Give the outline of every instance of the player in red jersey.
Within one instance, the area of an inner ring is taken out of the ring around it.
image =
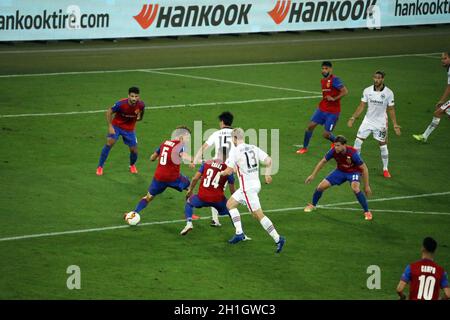
[[[366,198],[360,188],[361,175],[363,176],[364,182],[364,190],[367,196],[371,195],[372,192],[369,183],[369,175],[367,166],[360,157],[356,149],[347,145],[347,139],[343,136],[337,136],[334,143],[334,146],[316,166],[311,175],[306,179],[305,183],[308,184],[314,179],[319,171],[325,166],[327,162],[333,158],[337,161],[337,168],[328,175],[317,187],[313,195],[313,199],[312,203],[307,205],[304,210],[306,212],[310,212],[316,209],[316,206],[324,191],[334,185],[340,185],[346,181],[350,182],[351,187],[358,201],[364,210],[365,220],[372,220],[372,214],[369,210]]]
[[[431,237],[424,238],[422,249],[422,259],[407,266],[397,287],[397,292],[401,300],[406,299],[406,295],[403,292],[407,284],[409,283],[409,300],[438,300],[439,298],[440,289],[444,289],[444,294],[443,299],[450,299],[450,290],[448,286],[448,276],[444,269],[433,261],[435,252],[437,247],[437,242]]]
[[[224,194],[227,182],[229,184],[231,193],[235,192],[234,175],[224,176],[221,175],[221,171],[225,170],[228,166],[220,159],[223,159],[220,151],[219,150],[217,159],[209,160],[203,163],[198,171],[193,178],[186,195],[187,199],[185,207],[186,226],[180,233],[181,235],[185,235],[193,229],[192,221],[193,209],[195,208],[210,207],[217,209],[219,215],[229,215],[236,230],[236,234],[243,234],[242,227],[239,211],[236,209],[228,210],[226,205],[227,199]],[[199,190],[197,195],[193,195],[193,192],[199,179],[200,183]],[[247,236],[244,240],[250,240]]]
[[[303,147],[297,150],[297,154],[305,154],[308,150],[308,146],[314,130],[317,125],[323,125],[325,130],[322,136],[332,142],[334,142],[335,137],[332,132],[338,120],[341,110],[341,98],[347,95],[348,91],[340,78],[332,74],[332,63],[328,61],[324,61],[322,64],[322,73],[323,77],[321,83],[323,98],[320,103],[318,108],[312,117],[305,133]]]
[[[106,117],[108,124],[108,130],[107,141],[102,150],[97,168],[96,174],[100,176],[103,175],[103,167],[111,149],[119,138],[119,136],[122,136],[124,143],[129,146],[130,152],[130,164],[129,168],[131,173],[135,174],[138,172],[135,165],[138,155],[137,140],[135,132],[135,127],[136,121],[141,121],[143,118],[145,109],[145,105],[143,101],[140,101],[139,92],[139,88],[135,87],[131,87],[128,91],[128,98],[122,99],[116,102],[113,107],[107,110]]]
[[[172,140],[166,140],[159,146],[151,156],[149,160],[154,161],[159,158],[157,167],[151,184],[146,195],[141,200],[137,205],[134,212],[138,213],[142,210],[159,194],[165,191],[168,187],[176,190],[180,192],[187,189],[190,183],[189,178],[180,173],[180,165],[182,160],[191,161],[191,156],[185,152],[184,147],[190,138],[190,129],[184,126],[181,126],[176,128],[172,136],[176,138]]]

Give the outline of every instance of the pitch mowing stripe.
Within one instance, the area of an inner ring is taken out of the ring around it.
[[[320,59],[308,60],[297,60],[291,61],[271,62],[249,63],[236,64],[214,65],[193,66],[177,67],[152,68],[146,69],[133,69],[111,70],[83,71],[72,71],[66,72],[46,73],[24,74],[16,74],[0,75],[0,78],[31,77],[44,76],[74,75],[91,74],[122,73],[144,71],[158,71],[181,70],[189,70],[200,69],[217,68],[240,67],[276,65],[296,64],[307,63],[314,63],[321,62],[325,60],[340,61],[355,61],[359,60],[382,59],[394,58],[411,57],[423,57],[426,55],[436,55],[441,53],[435,52],[431,53],[406,54],[390,55],[371,56],[359,57],[337,58],[331,58],[329,57]]]
[[[371,212],[378,212],[399,213],[405,213],[416,214],[437,215],[449,215],[450,217],[450,213],[446,212],[425,212],[421,211],[401,210],[380,209],[370,209]],[[318,208],[329,210],[352,211],[358,211],[362,212],[362,208],[348,208],[325,206],[327,207],[323,206]]]
[[[10,237],[0,238],[0,242],[35,238],[39,238],[57,236],[61,235],[74,234],[103,231],[127,228],[131,227],[127,225],[122,225],[120,226],[116,226],[96,228],[77,230],[58,232],[45,233],[28,235]],[[402,196],[369,200],[371,202],[380,202],[396,200],[407,199],[436,196],[449,195],[450,191],[446,192],[423,194],[407,196]],[[170,224],[174,223],[185,222],[184,218],[178,220],[158,221],[145,223],[141,223],[140,226],[156,225],[161,224]],[[264,210],[265,213],[281,212],[302,210],[306,207],[302,206],[303,207],[298,207]],[[337,208],[332,206],[348,204],[350,202],[344,202],[342,203],[337,203],[320,206],[318,208],[342,210],[354,210],[347,208]],[[402,211],[402,213],[423,213],[421,212],[403,210],[399,210],[398,212]],[[443,213],[434,212],[435,215],[450,215],[450,213],[442,212]],[[210,219],[210,215],[205,217],[201,217],[200,220]],[[244,213],[240,215],[250,215],[249,211]],[[379,209],[378,212],[388,211]],[[353,209],[357,211],[362,209]]]
[[[250,83],[244,82],[221,79],[207,77],[190,75],[167,72],[147,70],[142,72],[158,74],[172,76],[182,77],[200,80],[212,81],[233,84],[241,85],[258,87],[277,90],[289,91],[305,93],[314,94],[321,94],[321,92],[313,91],[308,91],[290,88],[279,87],[259,84]]]
[[[271,102],[308,99],[322,98],[321,94],[316,96],[290,97],[273,98],[261,99],[256,99],[236,101],[212,102],[201,103],[185,104],[173,105],[161,106],[145,107],[149,110],[156,109],[164,109],[179,108],[192,107],[209,106],[226,105],[247,104],[265,102]],[[105,108],[100,110],[84,111],[76,111],[60,113],[47,113],[25,114],[1,115],[0,114],[0,118],[32,117],[45,116],[75,115],[82,114],[91,114],[107,112]]]
[[[425,36],[448,35],[447,31],[442,32],[416,32],[407,34],[403,33],[381,35],[338,37],[319,37],[303,39],[291,39],[269,40],[234,41],[217,41],[219,42],[210,41],[202,43],[182,44],[170,44],[152,45],[130,46],[107,47],[91,48],[70,48],[52,49],[8,50],[0,51],[0,54],[12,54],[35,53],[75,53],[111,51],[123,51],[141,49],[139,50],[152,49],[174,49],[210,47],[225,46],[267,45],[280,44],[319,42],[331,41],[354,40],[379,39]]]

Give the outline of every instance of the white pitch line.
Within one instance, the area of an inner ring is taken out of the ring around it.
[[[401,210],[381,209],[370,209],[371,212],[379,212],[400,213],[420,214],[433,215],[449,215],[450,217],[450,213],[446,212],[425,212],[421,211]],[[321,209],[332,210],[353,211],[362,211],[362,209],[360,208],[346,208],[338,207],[322,206]]]
[[[290,97],[271,98],[263,99],[257,99],[234,101],[212,102],[200,103],[186,104],[172,105],[160,106],[146,107],[146,110],[159,109],[184,108],[187,107],[213,106],[222,105],[231,105],[251,103],[270,102],[284,101],[295,100],[299,100],[319,98],[323,97],[318,95],[316,96]],[[0,115],[0,118],[32,117],[47,116],[75,115],[82,114],[91,114],[107,112],[105,108],[100,110],[82,111],[77,111],[54,113],[46,113],[24,114]]]
[[[159,71],[149,70],[143,70],[142,72],[152,73],[157,74],[172,76],[189,78],[193,79],[211,81],[233,84],[249,86],[264,88],[278,90],[296,92],[306,93],[313,94],[321,94],[320,92],[312,91],[308,91],[290,88],[279,87],[259,84],[236,81],[221,79],[207,77],[190,75]]]
[[[284,44],[288,44],[316,42],[323,42],[349,40],[383,39],[390,38],[414,37],[421,36],[449,35],[447,31],[443,32],[427,32],[401,33],[382,35],[377,34],[368,36],[351,36],[347,37],[343,36],[337,37],[314,37],[303,39],[290,39],[268,40],[233,41],[205,41],[202,43],[180,44],[165,44],[155,45],[157,44],[143,45],[106,47],[88,48],[72,48],[50,49],[34,49],[12,50],[1,50],[0,54],[16,54],[39,53],[56,53],[91,52],[114,51],[140,50],[157,49],[173,49],[196,48],[222,46],[236,46],[259,45]]]
[[[36,238],[49,237],[62,235],[73,234],[111,230],[126,228],[130,227],[126,225],[122,225],[120,226],[116,226],[96,228],[87,229],[45,233],[0,238],[0,242]],[[371,200],[372,202],[381,201],[389,201],[393,200],[406,199],[426,197],[444,195],[450,194],[450,190],[449,192],[434,193],[405,196],[386,198],[375,199]],[[161,224],[170,224],[174,223],[185,222],[185,219],[177,219],[179,220],[159,221],[145,223],[141,223],[140,226],[156,225]],[[293,211],[302,210],[306,207],[302,206],[303,207],[296,207],[265,210],[263,210],[267,213]],[[339,205],[348,204],[348,202],[341,203],[330,204],[322,206],[318,206],[318,208],[324,208]],[[202,220],[211,218],[209,216],[199,218]],[[249,211],[244,213],[241,213],[241,215],[250,215]],[[340,207],[335,209],[341,209]]]
[[[406,54],[373,56],[358,57],[342,58],[326,58],[310,60],[300,60],[288,61],[270,62],[250,63],[215,65],[189,66],[181,67],[168,67],[160,68],[138,69],[107,70],[89,71],[76,71],[62,72],[46,73],[24,74],[14,74],[0,75],[0,78],[31,77],[46,76],[74,75],[93,74],[122,73],[144,71],[158,71],[181,70],[191,70],[200,69],[217,68],[240,67],[276,65],[311,63],[321,62],[325,60],[340,61],[352,61],[376,59],[400,58],[405,57],[423,57],[423,55],[435,55],[441,53],[434,52],[432,53]]]

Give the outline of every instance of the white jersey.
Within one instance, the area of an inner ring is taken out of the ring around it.
[[[394,100],[394,93],[389,88],[385,86],[382,91],[376,91],[374,86],[370,86],[364,90],[361,101],[367,103],[368,107],[367,112],[363,121],[371,125],[379,128],[383,128],[387,126],[387,113],[386,111],[388,106],[390,107],[395,105]]]
[[[237,170],[240,184],[240,188],[244,191],[251,189],[257,189],[261,188],[261,185],[259,177],[259,163],[265,161],[268,156],[267,153],[262,150],[258,147],[253,145],[242,143],[230,151],[229,157],[227,161],[226,160],[226,165]]]
[[[447,72],[448,70],[448,85],[450,85],[450,67],[449,65]]]
[[[224,128],[214,132],[206,141],[205,143],[209,146],[214,145],[215,147],[215,151],[214,158],[218,157],[219,149],[225,157],[223,160],[225,161],[228,157],[229,156],[230,150],[234,148],[234,144],[232,143],[232,139],[231,135],[233,129],[231,128]]]

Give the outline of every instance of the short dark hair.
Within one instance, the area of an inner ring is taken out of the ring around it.
[[[334,142],[336,142],[334,143],[338,142],[345,145],[346,143],[347,145],[347,140],[343,135],[339,135],[337,136],[336,137]]]
[[[437,242],[431,237],[426,237],[423,241],[423,246],[426,251],[430,253],[434,253],[437,247]]]
[[[382,78],[385,78],[385,72],[381,70],[377,70],[375,73],[375,75],[381,75]]]
[[[131,87],[130,87],[128,91],[129,95],[131,93],[139,94],[140,92],[139,88],[135,86]]]
[[[332,63],[329,61],[323,61],[322,64],[322,68],[324,66],[332,68],[330,67],[332,67]]]
[[[231,126],[233,122],[234,117],[232,113],[227,111],[226,111],[222,113],[221,113],[218,118],[221,121],[227,126]]]

